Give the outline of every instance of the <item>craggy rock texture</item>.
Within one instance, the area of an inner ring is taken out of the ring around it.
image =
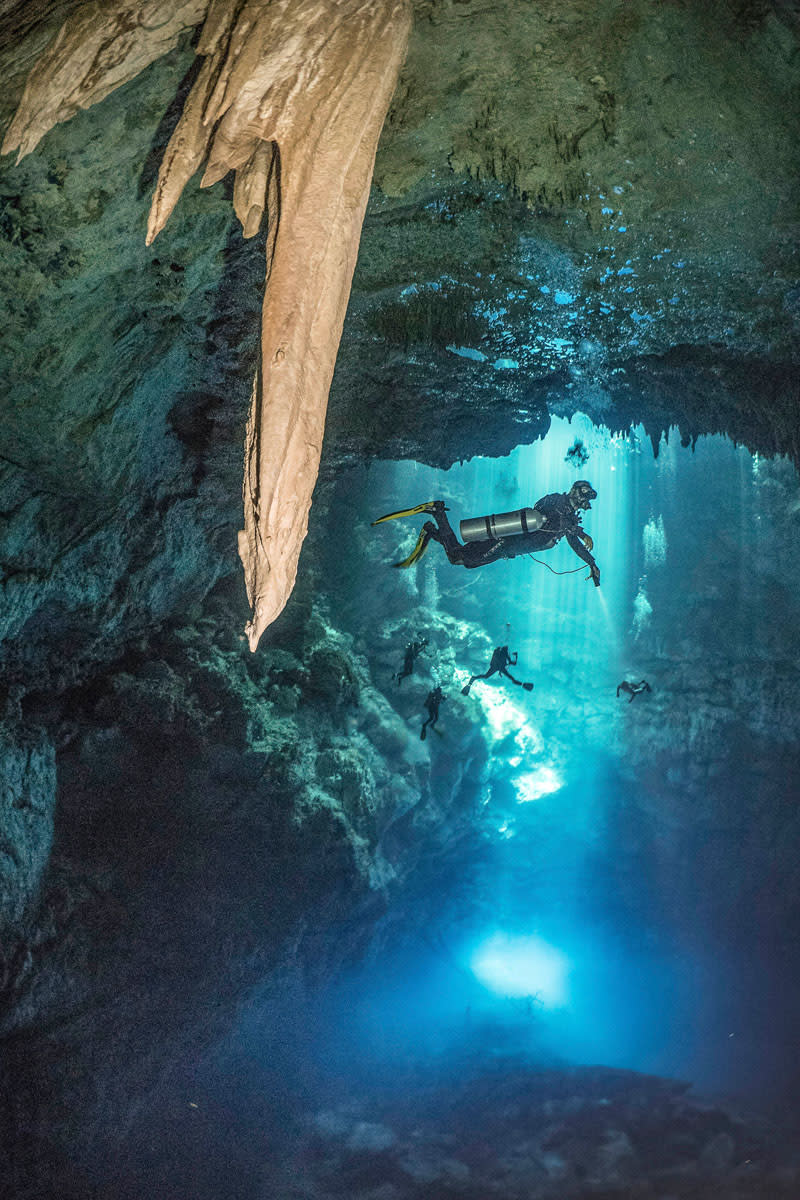
[[[505,439],[505,449],[539,432],[542,411],[587,411],[615,429],[642,420],[655,437],[676,424],[687,441],[701,433],[724,431],[762,452],[798,453],[798,274],[796,169],[798,73],[796,10],[788,5],[639,2],[599,6],[592,2],[502,5],[432,3],[419,7],[409,55],[381,142],[374,176],[381,192],[369,210],[344,345],[332,395],[332,431],[349,436],[355,457],[380,441],[374,412],[386,413],[395,456],[405,455],[417,429],[425,428],[421,457],[439,465]],[[451,412],[447,397],[475,395],[491,416],[479,434],[470,432],[465,404]],[[494,405],[509,412],[511,426],[500,420]]]
[[[407,0],[298,3],[288,0],[266,6],[214,0],[196,50],[204,60],[162,161],[148,224],[147,244],[159,234],[189,179],[207,162],[201,186],[209,186],[235,170],[234,205],[247,238],[258,232],[265,211],[269,212],[267,291],[262,317],[262,354],[254,385],[246,440],[245,527],[238,540],[253,617],[247,628],[251,649],[284,606],[293,586],[320,456],[327,401],[368,195],[377,140],[404,55],[411,22]],[[19,159],[31,152],[49,127],[100,100],[174,46],[180,34],[206,14],[204,0],[189,0],[177,10],[156,0],[144,9],[125,0],[112,7],[92,3],[77,8],[29,77],[20,107],[3,142],[3,153],[19,148]]]
[[[230,571],[238,521],[242,431],[257,356],[264,273],[264,240],[245,243],[233,232],[228,200],[218,191],[211,199],[191,188],[155,253],[143,243],[154,165],[148,154],[162,138],[163,98],[150,95],[150,88],[176,87],[190,60],[185,54],[165,58],[105,103],[111,110],[92,109],[50,133],[47,153],[35,152],[2,183],[3,277],[8,287],[3,334],[4,392],[0,454],[0,528],[2,532],[2,660],[5,679],[22,682],[25,690],[69,685],[120,653],[133,637],[154,628]],[[102,157],[103,136],[120,148],[115,158]]]
[[[567,6],[506,5],[497,13],[470,5],[418,5],[410,56],[385,127],[352,302],[332,395],[329,470],[366,455],[412,456],[441,465],[477,453],[500,453],[547,430],[548,412],[584,410],[616,429],[642,419],[655,439],[674,423],[687,443],[703,432],[724,430],[756,450],[797,454],[796,253],[793,177],[797,64],[792,10],[779,6],[611,5],[599,26],[585,4]],[[38,418],[58,434],[55,460],[67,462],[74,488],[68,511],[56,513],[59,488],[40,519],[53,546],[45,560],[11,559],[19,630],[42,604],[51,561],[67,564],[57,585],[72,610],[92,605],[91,623],[109,639],[126,624],[99,613],[92,582],[103,553],[86,549],[95,527],[119,546],[143,539],[137,563],[156,559],[156,522],[142,512],[124,464],[137,440],[132,425],[120,456],[118,436],[130,400],[151,410],[138,446],[154,483],[144,483],[168,532],[165,562],[194,537],[187,509],[212,519],[213,505],[194,503],[195,484],[168,465],[175,433],[198,442],[222,419],[241,428],[241,376],[255,371],[252,277],[264,269],[228,230],[218,186],[207,198],[185,196],[151,258],[141,245],[143,200],[193,79],[179,80],[192,61],[186,50],[166,57],[90,111],[51,131],[35,157],[4,173],[4,276],[9,283],[7,338],[13,389],[7,397],[10,545],[29,544],[31,473],[50,471],[27,447],[45,445]],[[70,6],[41,6],[38,22],[15,11],[21,39],[0,52],[12,84]],[[217,548],[196,544],[182,582],[184,597],[211,587],[230,528],[217,525]],[[171,382],[158,401],[142,392],[142,375],[169,380],[188,349],[193,382]],[[198,465],[203,490],[231,487],[231,475],[216,458]],[[64,307],[84,333],[86,351],[60,346]],[[180,392],[179,429],[163,419],[169,391]],[[80,377],[80,394],[61,408],[64,378]],[[92,499],[92,521],[77,518],[76,489]],[[224,293],[209,294],[219,286],[220,253],[226,256]],[[110,564],[107,589],[129,568]],[[161,620],[172,602],[172,592],[154,610]]]
[[[168,5],[155,0],[142,4],[135,0],[119,0],[111,4],[91,0],[78,6],[69,16],[55,39],[36,63],[27,80],[20,106],[5,136],[2,146],[3,155],[18,149],[18,161],[32,151],[53,125],[98,102],[122,84],[131,80],[150,64],[175,47],[181,34],[198,23],[205,15],[209,0],[186,0]]]
[[[313,1114],[291,1148],[283,1171],[270,1178],[276,1195],[290,1194],[290,1179],[314,1165],[305,1195],[327,1197],[331,1179],[346,1179],[353,1197],[387,1196],[395,1200],[423,1200],[438,1194],[469,1200],[495,1195],[514,1200],[564,1200],[598,1195],[607,1200],[629,1200],[662,1195],[677,1198],[748,1200],[770,1196],[790,1200],[800,1183],[798,1167],[782,1162],[765,1128],[688,1099],[684,1084],[603,1068],[537,1072],[512,1057],[499,1057],[493,1069],[466,1062],[456,1085],[445,1073],[430,1080],[423,1068],[406,1081],[402,1100],[389,1094],[352,1097]]]
[[[215,596],[203,620],[130,654],[92,688],[28,703],[29,718],[46,724],[58,737],[58,823],[51,857],[40,836],[35,874],[46,868],[38,904],[6,931],[3,1031],[5,1085],[0,1108],[5,1127],[17,1131],[5,1140],[5,1174],[20,1188],[46,1189],[56,1173],[73,1187],[107,1155],[103,1186],[112,1187],[120,1148],[139,1123],[136,1113],[174,1065],[221,1036],[245,993],[273,973],[290,970],[323,981],[364,948],[393,888],[434,845],[458,844],[469,825],[472,795],[485,753],[483,738],[464,715],[449,724],[454,750],[461,745],[462,782],[446,770],[431,776],[429,755],[418,739],[418,721],[405,722],[373,684],[366,660],[315,611],[289,611],[292,635],[253,658],[241,638],[225,629],[226,592]],[[27,776],[10,761],[10,799],[39,809],[40,799],[21,790],[52,779],[52,759],[30,756]]]

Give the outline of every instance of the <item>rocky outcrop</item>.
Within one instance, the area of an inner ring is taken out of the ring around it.
[[[774,1145],[774,1132],[767,1127],[691,1099],[686,1084],[601,1068],[536,1071],[520,1060],[502,1058],[459,1068],[456,1082],[428,1078],[420,1067],[406,1079],[400,1095],[352,1095],[307,1117],[306,1127],[288,1151],[284,1174],[276,1172],[270,1179],[274,1194],[281,1194],[302,1170],[308,1195],[324,1197],[343,1184],[357,1200],[416,1200],[439,1193],[465,1200],[494,1195],[511,1200],[573,1200],[597,1196],[612,1200],[659,1196],[712,1200],[723,1195],[742,1200],[793,1196],[800,1180],[798,1169]]]
[[[482,733],[463,713],[448,713],[449,750],[419,742],[420,697],[407,693],[408,709],[394,707],[373,680],[371,665],[308,601],[306,586],[282,619],[281,636],[252,657],[243,638],[226,628],[231,596],[223,586],[209,602],[203,620],[133,649],[93,684],[58,695],[30,694],[24,703],[27,722],[49,732],[59,748],[57,758],[43,736],[28,748],[7,745],[4,757],[3,836],[13,840],[13,860],[0,844],[0,889],[4,921],[1,1028],[5,1088],[0,1096],[6,1175],[21,1189],[50,1187],[60,1171],[69,1181],[102,1150],[115,1162],[128,1136],[139,1127],[138,1106],[158,1089],[173,1066],[221,1038],[246,994],[268,978],[294,972],[322,983],[363,951],[395,893],[432,857],[441,864],[457,852],[469,830],[487,751]]]
[[[654,439],[675,423],[684,440],[722,429],[759,451],[796,453],[795,258],[786,148],[795,134],[789,95],[796,84],[792,18],[785,6],[735,14],[717,5],[712,30],[694,10],[641,2],[591,29],[592,63],[586,62],[588,8],[578,3],[557,13],[504,4],[502,13],[438,3],[419,5],[410,56],[381,140],[350,313],[333,383],[325,470],[368,456],[412,457],[440,465],[478,453],[500,453],[547,430],[549,412],[584,410],[617,430],[641,419]],[[238,519],[235,456],[255,365],[266,244],[246,248],[229,228],[218,183],[205,198],[189,189],[149,255],[143,245],[147,194],[188,95],[203,147],[214,133],[194,80],[193,55],[184,45],[49,135],[19,167],[7,166],[2,181],[9,389],[4,398],[4,569],[16,634],[29,641],[44,603],[85,613],[101,641],[125,639],[128,617],[117,619],[104,601],[128,571],[158,560],[160,529],[171,531],[161,551],[182,561],[180,588],[137,586],[136,629],[203,594],[230,565]],[[7,76],[35,57],[66,12],[76,21],[85,8],[64,4],[16,20],[21,43],[0,51]],[[240,209],[250,232],[265,196],[254,204],[240,179]],[[48,533],[48,552],[30,552],[33,510]],[[283,549],[295,539],[303,505],[290,500]],[[167,159],[175,164],[193,140],[183,123]],[[57,463],[64,463],[72,481],[69,504],[61,505]],[[157,32],[154,22],[127,30],[119,48]],[[99,542],[136,550],[106,563]],[[41,648],[25,657],[43,672],[53,659]],[[589,127],[567,161],[559,148]],[[255,457],[248,457],[248,479],[262,487]],[[63,343],[65,311],[76,334]],[[227,424],[224,456],[216,436]],[[228,493],[222,525],[215,516]]]

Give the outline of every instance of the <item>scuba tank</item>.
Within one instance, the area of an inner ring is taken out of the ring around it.
[[[498,540],[504,537],[513,536],[536,531],[544,525],[546,518],[539,510],[529,507],[514,511],[463,520],[460,523],[460,534],[463,541]]]

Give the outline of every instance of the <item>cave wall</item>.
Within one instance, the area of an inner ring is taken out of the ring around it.
[[[3,257],[7,296],[3,346],[8,384],[3,409],[2,479],[4,679],[24,679],[24,687],[69,682],[199,597],[195,581],[203,578],[205,591],[225,572],[238,518],[242,430],[254,360],[264,271],[263,246],[234,238],[228,202],[220,193],[208,204],[193,193],[156,252],[145,249],[143,235],[157,155],[166,135],[165,100],[179,84],[191,61],[185,51],[155,65],[99,114],[85,113],[53,131],[46,153],[31,156],[3,177]],[[119,156],[103,155],[103,138],[121,147]]]
[[[354,453],[381,451],[370,408],[377,396],[398,458],[432,407],[437,411],[436,433],[426,433],[422,459],[438,466],[486,448],[500,453],[540,432],[544,411],[585,411],[616,429],[643,420],[656,439],[675,424],[687,441],[702,433],[725,432],[760,452],[797,454],[797,191],[792,149],[797,143],[797,15],[784,5],[592,4],[503,6],[429,4],[419,12],[409,55],[385,128],[376,165],[377,193],[366,220],[363,248],[332,396],[332,427],[351,439]],[[463,407],[450,418],[447,398],[469,394],[485,421],[474,430]],[[504,408],[515,414],[504,435],[496,415]]]

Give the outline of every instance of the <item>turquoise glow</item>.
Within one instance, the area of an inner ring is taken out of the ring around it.
[[[740,786],[726,765],[767,731],[787,725],[784,709],[767,685],[770,662],[798,660],[800,638],[792,574],[800,496],[791,464],[777,459],[763,463],[721,436],[701,438],[693,449],[662,437],[657,456],[642,428],[622,437],[578,415],[570,421],[554,418],[546,438],[500,459],[474,459],[445,471],[407,462],[376,464],[342,500],[340,519],[369,550],[363,572],[337,560],[330,565],[357,644],[370,645],[364,629],[381,631],[381,654],[370,663],[374,680],[406,728],[408,757],[422,756],[437,786],[460,795],[487,840],[479,871],[466,855],[462,880],[455,868],[447,884],[468,897],[463,911],[442,897],[442,924],[453,974],[441,994],[502,1007],[510,997],[542,996],[541,981],[524,974],[515,941],[537,929],[563,964],[569,990],[536,1023],[551,1030],[551,1049],[569,1058],[709,1080],[746,1075],[744,1017],[738,1027],[730,1012],[754,978],[731,966],[685,911],[702,911],[746,929],[752,958],[759,906],[742,901],[735,915],[720,914],[714,880],[724,882],[728,902],[738,904],[729,878],[741,863],[738,835],[727,819],[725,789]],[[435,543],[414,569],[394,572],[389,565],[412,552],[424,517],[416,516],[370,527],[374,516],[441,497],[456,530],[459,520],[529,506],[550,492],[566,492],[577,477],[588,479],[599,494],[583,517],[602,576],[599,590],[566,542],[536,556],[502,560],[470,572],[451,564]],[[499,677],[475,682],[466,698],[460,693],[468,678],[485,670],[493,647],[506,644],[520,656],[512,675],[535,686],[528,692]],[[400,694],[389,685],[405,641],[418,632],[431,635],[431,649]],[[447,695],[437,738],[418,744],[422,698],[435,680]],[[631,703],[615,687],[644,677],[654,690]],[[579,469],[565,458],[578,438],[590,456]],[[762,1053],[750,1021],[752,1059]],[[759,841],[759,826],[752,824],[746,838]],[[483,1002],[468,990],[483,985]],[[476,957],[489,946],[489,965]]]
[[[539,555],[494,563],[484,570],[466,572],[450,565],[434,544],[410,580],[423,597],[435,596],[437,607],[481,624],[493,646],[506,643],[519,652],[518,678],[536,681],[531,695],[495,679],[472,687],[472,700],[496,743],[509,739],[508,770],[522,804],[558,791],[569,775],[575,760],[574,719],[591,713],[625,673],[628,635],[633,617],[632,605],[638,578],[637,544],[642,539],[642,527],[636,528],[638,494],[653,465],[649,441],[613,436],[580,414],[571,421],[554,417],[546,439],[518,448],[505,459],[475,459],[444,472],[418,464],[398,464],[380,469],[376,510],[441,496],[448,504],[454,529],[460,519],[531,505],[547,493],[567,491],[576,478],[588,478],[599,495],[582,519],[594,542],[593,552],[602,572],[601,588],[594,588],[585,566],[564,541]],[[418,522],[410,521],[379,527],[389,561],[411,551],[418,532]],[[581,731],[581,751],[606,748],[622,715],[612,706],[601,721],[590,720]],[[590,460],[579,470],[565,459],[577,437],[584,442]],[[457,661],[454,681],[461,685],[481,665]],[[395,575],[381,583],[386,587],[409,586]]]
[[[546,1009],[561,1008],[567,998],[568,961],[562,953],[537,936],[511,936],[497,932],[477,949],[472,959],[472,969],[477,978],[490,990],[502,996],[534,999]]]

